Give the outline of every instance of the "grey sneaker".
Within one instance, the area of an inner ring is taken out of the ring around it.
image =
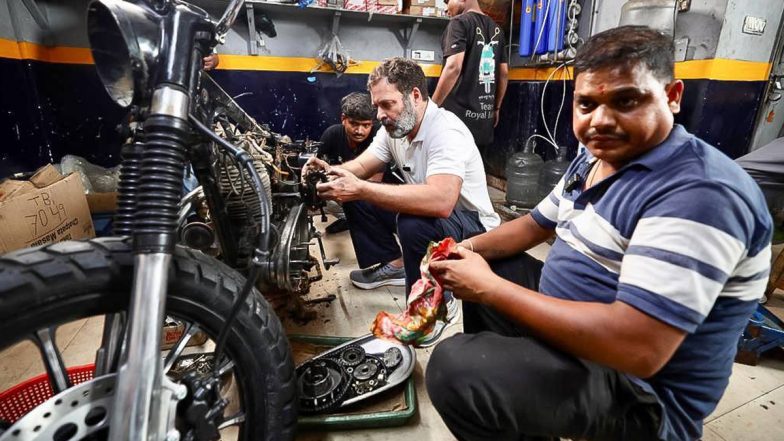
[[[380,264],[369,268],[351,271],[350,276],[351,281],[357,288],[368,290],[387,285],[400,286],[405,286],[405,272],[403,267],[397,268],[388,263],[386,264]]]
[[[433,330],[430,333],[423,336],[413,345],[417,347],[422,348],[431,346],[438,342],[446,328],[456,323],[459,318],[461,309],[456,300],[451,294],[451,291],[448,296],[449,300],[447,302],[447,313],[446,322],[438,320],[434,326]]]

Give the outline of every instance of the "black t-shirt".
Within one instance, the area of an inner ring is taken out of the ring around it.
[[[508,62],[504,32],[489,16],[473,12],[465,12],[451,19],[442,36],[442,49],[445,65],[447,57],[465,51],[461,74],[455,86],[443,103],[444,108],[456,114],[470,129],[477,145],[489,145],[493,140],[493,129],[497,73],[499,64]]]
[[[327,128],[323,133],[320,140],[322,143],[318,150],[318,156],[333,165],[338,164],[354,159],[369,146],[378,129],[378,125],[374,124],[367,139],[358,145],[356,149],[350,149],[349,142],[345,130],[342,124],[336,124]]]

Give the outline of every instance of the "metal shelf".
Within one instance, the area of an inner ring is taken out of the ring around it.
[[[323,7],[314,5],[310,5],[305,8],[299,8],[297,4],[293,4],[273,2],[262,0],[246,0],[246,4],[261,6],[263,9],[272,10],[292,11],[298,10],[306,14],[313,14],[332,15],[335,13],[339,13],[346,18],[357,19],[363,18],[370,22],[388,23],[393,22],[397,23],[414,22],[429,22],[446,25],[449,20],[449,17],[441,17],[421,16],[401,14],[390,14],[374,12],[348,10],[340,8]]]
[[[450,18],[444,17],[431,17],[400,14],[390,14],[373,12],[349,10],[338,8],[325,7],[310,5],[305,8],[301,8],[296,4],[280,3],[261,0],[246,0],[245,6],[249,12],[256,7],[266,11],[277,11],[292,14],[300,13],[304,14],[330,17],[332,21],[331,31],[333,35],[337,36],[340,28],[340,23],[343,18],[350,20],[360,20],[382,24],[404,24],[403,29],[394,30],[395,36],[404,51],[404,56],[409,59],[411,55],[411,45],[420,26],[424,23],[445,28]],[[255,22],[252,13],[247,14],[249,29],[249,41],[253,42],[256,34]],[[257,55],[255,45],[251,44],[251,55]]]

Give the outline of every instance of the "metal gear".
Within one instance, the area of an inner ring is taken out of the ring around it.
[[[386,384],[388,370],[381,358],[371,355],[367,355],[364,362],[355,367],[353,375],[354,379],[352,386],[355,395],[362,395],[370,392]]]
[[[382,357],[383,362],[386,367],[390,370],[394,369],[399,365],[402,360],[402,353],[399,348],[395,347],[391,347],[385,351]]]
[[[297,368],[298,386],[300,398],[300,410],[304,413],[309,414],[325,412],[339,407],[349,390],[351,384],[349,376],[344,368],[338,361],[328,358],[321,358],[309,361]]]
[[[362,347],[355,345],[350,345],[343,349],[338,357],[338,361],[344,366],[354,367],[358,365],[364,361],[366,355],[365,351]]]
[[[356,380],[363,381],[369,380],[375,376],[379,370],[379,366],[378,363],[374,363],[372,359],[370,359],[362,363],[357,366],[354,371],[353,375]]]

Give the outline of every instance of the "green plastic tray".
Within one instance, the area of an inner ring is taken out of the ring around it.
[[[403,426],[415,414],[417,409],[416,400],[416,393],[413,373],[404,384],[404,395],[406,408],[398,411],[390,411],[334,415],[300,416],[298,420],[299,428],[310,430],[325,430],[375,428]],[[355,339],[350,337],[317,336],[307,335],[290,335],[289,340],[305,343],[333,347]]]

